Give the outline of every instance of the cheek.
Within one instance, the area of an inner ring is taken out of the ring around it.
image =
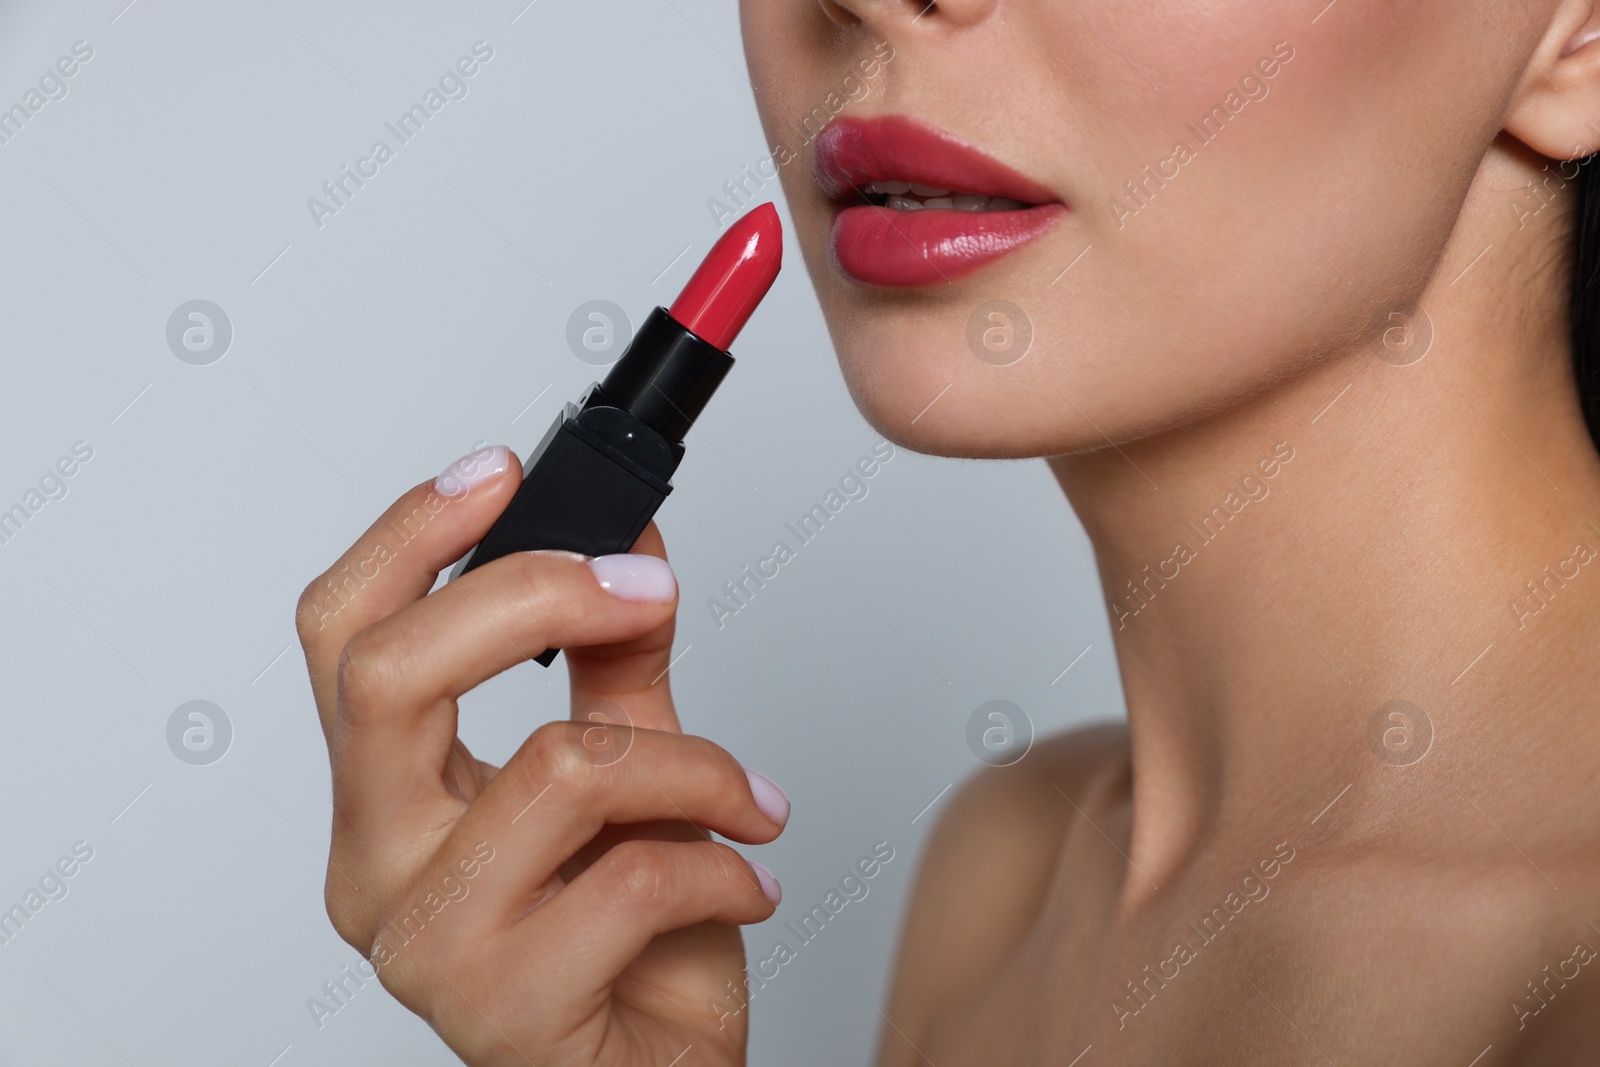
[[[1445,4],[1395,5],[1384,0],[1340,0],[1315,27],[1303,11],[1220,17],[1212,9],[1188,36],[1204,44],[1202,57],[1165,56],[1161,91],[1134,105],[1135,125],[1161,134],[1102,141],[1117,166],[1099,171],[1100,190],[1084,190],[1084,239],[1106,254],[1081,284],[1096,296],[1136,304],[1140,314],[1120,332],[1084,302],[1083,339],[1099,336],[1142,364],[1162,366],[1161,346],[1179,345],[1208,370],[1204,387],[1220,397],[1357,336],[1381,303],[1417,296],[1433,272],[1485,150],[1496,136],[1499,88],[1517,57],[1513,49],[1481,50],[1465,20],[1479,16]],[[1267,56],[1279,65],[1264,99],[1250,100],[1238,85]],[[1484,63],[1484,78],[1471,84],[1450,75],[1466,54]],[[1187,162],[1177,162],[1178,142],[1191,149]]]
[[[775,133],[783,116],[797,116],[817,104],[827,91],[837,88],[855,69],[836,59],[827,44],[829,23],[812,0],[741,0],[741,27],[749,75],[757,106],[770,137]]]

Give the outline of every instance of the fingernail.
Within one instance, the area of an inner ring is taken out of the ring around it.
[[[785,825],[791,809],[791,803],[785,792],[772,779],[758,771],[746,767],[745,770],[755,802],[760,811],[770,819],[781,825]]]
[[[504,473],[509,468],[509,450],[501,444],[477,450],[450,464],[434,481],[434,490],[447,497],[458,497],[464,495],[472,489]]]
[[[767,899],[775,906],[781,903],[782,893],[780,884],[770,870],[760,863],[754,860],[747,859],[748,863],[756,874],[762,890]]]
[[[676,596],[677,587],[673,571],[665,561],[651,555],[626,553],[598,557],[589,561],[589,565],[601,587],[617,598],[627,601],[670,601]]]

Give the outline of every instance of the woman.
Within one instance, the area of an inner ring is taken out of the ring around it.
[[[914,890],[879,1051],[880,1064],[1591,1063],[1600,1051],[1600,830],[1595,807],[1600,620],[1600,463],[1594,446],[1600,199],[1584,159],[1600,146],[1600,18],[1585,0],[1306,0],[1278,4],[1014,0],[750,0],[742,10],[752,80],[769,139],[799,148],[782,177],[799,238],[855,402],[890,440],[924,452],[969,457],[1047,457],[1098,552],[1130,721],[1059,738],[967,785],[932,837]],[[336,617],[302,606],[301,628],[334,766],[335,818],[327,901],[336,928],[469,1064],[743,1063],[749,1013],[725,1007],[743,981],[739,925],[773,914],[777,881],[695,827],[747,844],[773,840],[789,815],[782,791],[708,741],[682,735],[665,685],[677,591],[653,527],[631,556],[589,560],[545,552],[505,558],[430,596],[434,576],[481,537],[518,482],[516,458],[487,448],[405,495],[380,525],[435,500],[449,505]],[[575,706],[614,701],[636,725],[625,760],[595,756],[622,739],[566,722],[541,727],[500,771],[474,760],[455,738],[455,697],[547,645],[567,649]],[[417,912],[470,879],[474,905]],[[436,925],[412,946],[392,933],[409,914]],[[876,58],[870,96],[839,90]]]

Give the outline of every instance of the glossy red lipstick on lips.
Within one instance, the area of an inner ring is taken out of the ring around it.
[[[842,204],[834,218],[830,236],[835,262],[847,276],[867,284],[889,287],[919,287],[956,281],[1041,236],[1067,210],[1055,193],[985,153],[943,132],[901,115],[864,119],[847,116],[835,119],[818,135],[814,160],[815,176],[827,197]]]
[[[538,549],[561,549],[596,556],[629,551],[672,488],[670,479],[684,456],[684,436],[735,362],[727,351],[775,280],[781,266],[782,230],[775,208],[769,202],[748,212],[715,244],[670,309],[655,308],[602,382],[593,384],[576,404],[568,404],[525,463],[522,485],[487,535],[452,571],[450,579],[507,554]],[[550,648],[534,659],[547,667],[558,651]]]

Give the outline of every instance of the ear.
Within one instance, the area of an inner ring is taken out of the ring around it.
[[[1547,33],[1530,57],[1528,70],[1509,107],[1504,128],[1509,133],[1543,156],[1560,160],[1578,159],[1600,151],[1600,9],[1588,0],[1559,0]]]

